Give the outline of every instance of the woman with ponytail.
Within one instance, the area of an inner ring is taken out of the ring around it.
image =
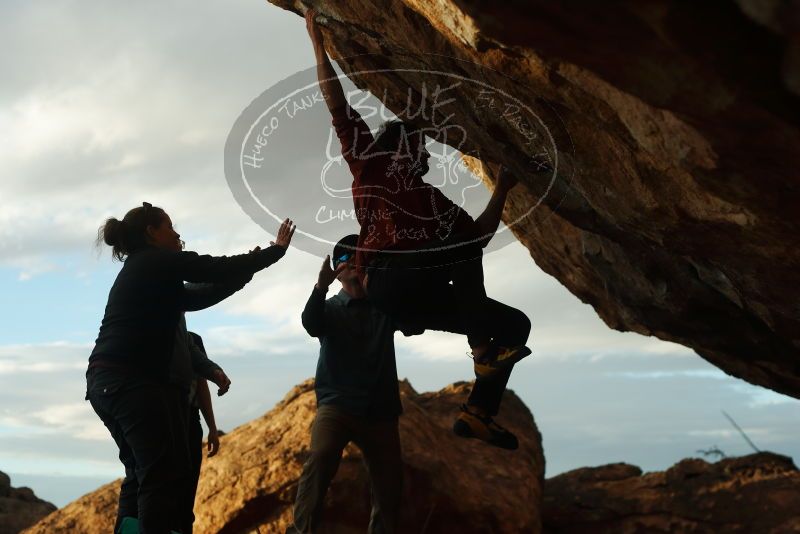
[[[122,220],[111,218],[99,229],[98,240],[112,247],[112,256],[124,263],[111,289],[95,346],[89,358],[86,397],[115,440],[126,474],[121,486],[116,533],[126,517],[138,518],[140,533],[145,534],[163,534],[181,530],[183,495],[191,478],[187,433],[188,403],[188,382],[195,373],[215,383],[222,395],[231,383],[219,367],[195,350],[186,330],[184,312],[202,309],[217,303],[244,286],[254,274],[283,258],[295,230],[290,219],[283,221],[271,246],[240,255],[215,257],[184,251],[180,236],[174,229],[170,217],[160,208],[144,203],[128,212]]]

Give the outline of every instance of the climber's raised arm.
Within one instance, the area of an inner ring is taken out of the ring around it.
[[[324,38],[316,21],[317,13],[316,9],[309,9],[305,15],[307,29],[311,39],[316,58],[318,79],[323,96],[328,107],[332,112],[345,106],[346,100],[341,84],[326,52],[324,44]]]
[[[319,83],[324,98],[332,117],[332,124],[342,146],[342,153],[349,166],[354,177],[360,176],[363,167],[369,158],[369,152],[374,143],[374,138],[368,126],[357,111],[348,105],[342,86],[325,51],[324,39],[315,19],[317,12],[313,9],[309,9],[306,13],[307,28],[313,44],[317,60],[317,71]]]
[[[497,176],[493,193],[484,211],[475,221],[478,228],[479,235],[485,237],[481,242],[481,246],[485,247],[489,242],[498,228],[501,217],[508,193],[517,183],[517,179],[511,175],[509,171],[503,166],[500,166],[495,174]]]

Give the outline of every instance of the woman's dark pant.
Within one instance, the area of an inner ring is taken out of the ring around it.
[[[368,295],[371,302],[404,326],[451,332],[467,335],[470,346],[491,340],[501,346],[512,347],[526,344],[531,328],[531,322],[523,312],[487,297],[484,288],[481,248],[466,246],[450,250],[398,255],[383,254],[368,267]],[[491,415],[496,415],[511,371],[509,369],[488,377],[478,377],[467,404],[483,408]]]
[[[115,533],[123,517],[138,517],[141,534],[167,534],[172,530],[180,531],[181,525],[181,500],[174,497],[185,494],[190,472],[187,433],[188,404],[185,392],[176,386],[147,384],[128,389],[106,388],[89,391],[89,399],[93,408],[110,432],[119,449],[119,457],[127,474],[122,482]]]
[[[195,517],[193,511],[196,494],[201,468],[203,452],[202,454],[203,429],[200,420],[200,410],[196,407],[192,406],[189,413],[188,430],[188,441],[190,457],[190,475],[188,485],[188,495],[185,510],[185,521],[182,534],[192,534]]]
[[[352,441],[361,449],[370,480],[372,509],[368,530],[369,534],[390,534],[397,531],[398,514],[402,490],[403,469],[397,417],[382,421],[373,421],[349,414],[340,408],[330,405],[321,405],[318,409],[312,428],[310,456],[304,465],[295,500],[293,524],[286,530],[286,534],[310,533],[317,532],[320,528],[325,494],[338,469],[344,448]]]

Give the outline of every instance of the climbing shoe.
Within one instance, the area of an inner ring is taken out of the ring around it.
[[[526,346],[510,347],[502,347],[492,344],[487,351],[480,359],[474,357],[474,368],[475,372],[478,377],[484,377],[489,376],[499,371],[507,369],[532,353],[531,349]]]
[[[497,424],[491,416],[482,416],[470,410],[468,406],[462,404],[461,412],[455,422],[453,428],[454,433],[461,437],[478,439],[497,447],[509,450],[516,450],[518,447],[518,440],[514,434]]]

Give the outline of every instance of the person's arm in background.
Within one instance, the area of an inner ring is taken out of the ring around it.
[[[217,393],[220,397],[227,392],[231,384],[230,380],[220,366],[209,359],[206,353],[201,337],[197,334],[193,332],[188,332],[188,343],[192,366],[194,373],[213,382],[219,388]]]
[[[220,445],[219,438],[214,415],[212,401],[207,381],[202,378],[197,378],[197,387],[196,394],[201,413],[208,429],[207,447],[208,453],[208,457],[212,457],[218,452]]]
[[[182,296],[182,301],[183,311],[197,311],[202,310],[217,304],[241,289],[252,280],[253,275],[248,273],[224,282],[214,283],[185,283]]]
[[[325,258],[316,283],[301,315],[302,324],[310,336],[315,337],[322,337],[325,333],[327,324],[330,320],[330,316],[326,312],[326,305],[325,298],[328,288],[332,284],[336,277],[347,265],[343,263],[333,270],[330,265],[330,255]]]
[[[486,247],[496,231],[499,225],[506,200],[509,192],[517,183],[517,179],[511,175],[507,169],[501,166],[495,183],[495,187],[491,197],[484,211],[475,221],[479,236],[485,237],[481,242],[481,247]]]

